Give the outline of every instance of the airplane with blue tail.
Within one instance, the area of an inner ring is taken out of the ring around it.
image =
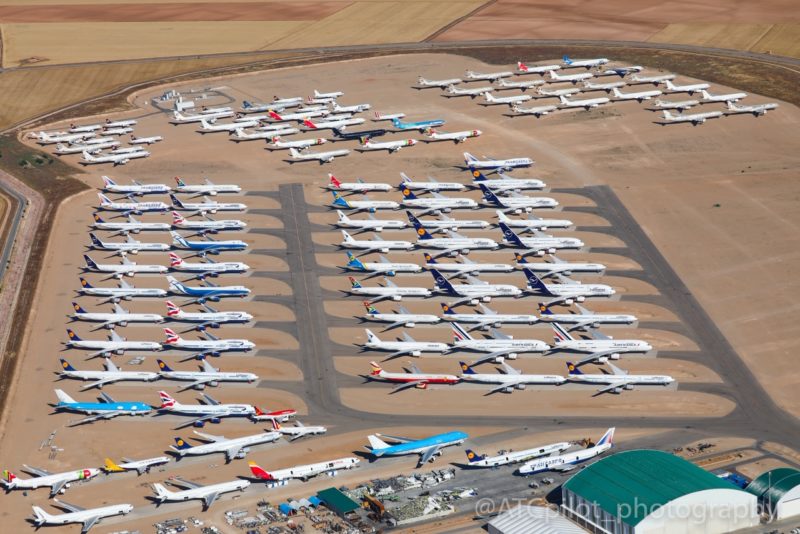
[[[425,464],[441,454],[441,448],[461,444],[470,437],[463,431],[451,431],[416,440],[408,438],[377,434],[367,436],[370,444],[367,448],[376,459],[385,456],[394,456],[414,454],[420,454],[418,467]],[[387,438],[396,443],[390,444],[380,438]]]
[[[152,407],[147,403],[135,401],[116,401],[104,392],[99,395],[100,402],[78,402],[60,389],[56,389],[55,392],[58,399],[58,403],[50,405],[58,412],[64,411],[89,415],[90,416],[71,423],[66,426],[74,426],[89,423],[98,420],[110,419],[122,415],[146,415],[152,411]]]
[[[206,253],[217,254],[222,251],[241,251],[247,248],[248,244],[240,240],[231,240],[219,241],[206,237],[206,241],[190,241],[185,238],[175,231],[171,231],[170,234],[173,240],[173,247],[175,248],[194,251],[198,251],[202,254]]]
[[[610,61],[606,58],[589,59],[581,60],[575,60],[571,59],[567,54],[562,57],[565,68],[576,67],[584,67],[588,70],[594,67],[598,67],[601,65],[607,64]]]
[[[409,211],[405,211],[409,221],[416,231],[418,238],[417,245],[421,247],[439,249],[439,252],[432,254],[434,258],[447,255],[454,256],[461,254],[467,255],[473,249],[477,250],[482,249],[494,250],[498,249],[500,245],[492,239],[486,238],[469,238],[453,231],[449,232],[448,237],[439,238],[433,237],[417,218]]]
[[[416,130],[423,132],[427,129],[441,126],[445,124],[445,120],[440,119],[412,122],[404,122],[397,118],[391,120],[394,127],[399,130]]]
[[[219,286],[206,281],[205,286],[199,287],[186,286],[171,276],[167,276],[170,291],[175,294],[195,297],[197,302],[203,302],[210,300],[215,302],[224,297],[237,297],[244,298],[250,294],[250,290],[243,286]]]
[[[333,201],[330,206],[339,210],[345,209],[346,210],[365,211],[374,212],[379,209],[391,209],[395,210],[399,208],[399,204],[395,201],[375,200],[371,200],[365,196],[363,200],[348,200],[343,197],[336,191],[332,191]]]
[[[422,271],[422,267],[414,263],[395,263],[391,262],[382,255],[379,256],[380,262],[363,262],[354,255],[350,251],[346,251],[348,262],[342,269],[354,272],[371,273],[365,279],[381,275],[394,277],[397,273],[418,273]]]
[[[578,464],[589,460],[605,452],[613,447],[613,439],[615,428],[610,428],[595,445],[584,449],[572,452],[535,459],[526,463],[518,469],[519,475],[527,475],[545,471],[552,471],[565,472],[576,468]]]

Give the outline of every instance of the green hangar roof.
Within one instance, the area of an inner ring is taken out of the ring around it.
[[[588,501],[595,503],[606,512],[619,517],[625,523],[635,526],[656,509],[680,497],[703,490],[720,489],[739,490],[736,486],[677,456],[657,450],[634,450],[617,453],[606,457],[589,466],[566,482],[563,487]]]
[[[772,506],[776,505],[785,494],[796,487],[800,486],[800,469],[788,468],[778,468],[767,471],[755,479],[746,487],[746,491],[754,495],[761,501],[769,501]]]

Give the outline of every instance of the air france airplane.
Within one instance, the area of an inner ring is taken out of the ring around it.
[[[34,490],[42,487],[46,487],[50,488],[50,499],[63,492],[70,487],[72,482],[77,482],[86,480],[90,480],[100,473],[100,469],[92,468],[88,468],[58,473],[52,473],[43,469],[23,465],[23,471],[34,476],[27,479],[20,478],[10,471],[6,470],[3,471],[3,477],[0,482],[7,493],[13,490]]]
[[[175,437],[175,445],[170,446],[180,458],[187,456],[197,456],[216,453],[225,453],[226,464],[235,459],[243,459],[250,451],[250,447],[257,445],[275,442],[282,436],[277,431],[267,432],[230,439],[223,436],[219,436],[193,431],[199,438],[205,442],[199,445],[191,445],[185,440],[179,437]]]
[[[516,360],[518,353],[542,353],[550,350],[550,346],[542,341],[534,339],[518,339],[491,328],[489,337],[482,339],[474,339],[458,322],[452,322],[451,326],[454,334],[454,343],[449,350],[462,350],[489,353],[475,361],[472,365],[476,365],[486,362],[500,362],[506,358]]]
[[[526,268],[543,278],[558,275],[569,275],[574,272],[582,272],[601,273],[606,269],[606,265],[591,263],[567,262],[551,254],[548,261],[543,263],[529,263],[522,252],[515,252],[515,259],[518,267],[522,268]]]
[[[521,462],[526,462],[532,459],[544,456],[550,456],[554,454],[559,454],[571,447],[571,443],[567,442],[561,442],[512,452],[510,451],[500,455],[494,456],[488,456],[477,453],[469,449],[465,450],[468,461],[467,465],[471,468],[496,467]]]
[[[110,193],[139,196],[149,194],[166,194],[170,192],[171,188],[164,184],[143,184],[135,180],[133,180],[131,185],[118,184],[107,176],[101,176],[104,183],[103,191]]]
[[[369,302],[365,301],[363,304],[368,312],[362,317],[366,321],[389,323],[383,330],[386,331],[398,327],[414,328],[418,324],[434,324],[440,322],[441,318],[437,315],[425,314],[413,314],[401,305],[396,313],[381,313]]]
[[[191,500],[203,500],[203,511],[206,511],[221,494],[236,491],[243,491],[250,486],[250,481],[237,479],[232,481],[208,485],[206,486],[173,477],[170,483],[179,487],[187,488],[180,491],[173,491],[167,490],[165,486],[159,483],[153,483],[153,490],[156,495],[154,499],[159,503],[170,502],[181,502]]]
[[[369,329],[365,329],[367,336],[367,341],[361,347],[365,349],[392,352],[384,360],[389,360],[401,356],[407,355],[417,357],[424,353],[444,353],[450,348],[446,343],[432,342],[419,342],[413,339],[408,333],[404,332],[401,340],[395,341],[383,341]]]
[[[482,182],[477,182],[483,194],[482,204],[486,206],[498,208],[506,213],[511,212],[515,213],[530,212],[536,208],[554,208],[558,206],[558,202],[554,199],[549,197],[535,197],[523,196],[511,191],[511,196],[506,196],[500,197]]]
[[[566,379],[562,376],[554,375],[522,374],[520,370],[513,368],[504,361],[499,361],[504,372],[493,374],[480,374],[475,372],[472,367],[463,362],[459,362],[462,370],[461,381],[466,382],[489,384],[499,384],[499,386],[492,388],[485,395],[490,395],[498,392],[511,393],[515,390],[524,390],[528,384],[536,384],[559,385],[565,383]]]
[[[524,249],[524,252],[519,252],[521,256],[534,255],[542,256],[546,253],[553,253],[557,250],[562,249],[581,249],[585,245],[580,239],[565,237],[556,237],[533,230],[534,237],[520,237],[504,223],[500,221],[499,226],[503,234],[503,240],[509,246]]]
[[[499,171],[496,172],[499,178],[493,179],[489,179],[477,169],[471,168],[470,170],[473,180],[472,188],[479,188],[482,184],[491,191],[503,193],[508,192],[518,192],[522,190],[535,189],[542,189],[546,187],[546,183],[537,179],[520,179],[514,178]]]
[[[500,246],[497,242],[488,238],[468,238],[452,231],[448,233],[449,237],[439,238],[435,238],[425,229],[417,218],[409,211],[405,212],[410,222],[417,232],[418,238],[416,245],[423,248],[430,248],[439,249],[439,251],[433,255],[433,258],[446,255],[455,256],[459,254],[467,255],[471,250],[497,250]]]
[[[122,256],[120,264],[98,264],[91,259],[88,255],[84,255],[85,267],[83,268],[85,272],[110,273],[115,278],[120,278],[125,275],[131,277],[138,273],[155,274],[162,274],[167,272],[167,267],[162,265],[140,265],[127,259],[127,256]]]
[[[114,383],[121,381],[143,381],[148,382],[158,380],[159,376],[158,373],[139,371],[121,371],[110,359],[106,358],[104,363],[105,371],[81,370],[77,370],[64,359],[60,359],[62,370],[59,374],[60,378],[71,378],[81,380],[93,380],[93,382],[80,388],[81,391],[94,388],[102,389],[104,385]]]
[[[132,504],[119,504],[87,509],[61,501],[56,500],[54,506],[67,510],[66,513],[55,515],[49,514],[40,507],[36,506],[32,506],[34,517],[32,521],[37,527],[46,526],[64,525],[74,523],[79,523],[82,525],[81,534],[87,533],[92,527],[100,522],[104,518],[119,515],[126,515],[134,510]]]
[[[563,351],[591,353],[577,363],[577,367],[589,362],[607,363],[609,359],[619,359],[621,353],[646,353],[653,349],[652,345],[642,340],[626,339],[616,340],[596,330],[590,332],[591,339],[575,339],[559,324],[553,321],[554,340],[553,351]]]
[[[98,250],[115,251],[121,255],[125,253],[137,254],[141,251],[151,252],[152,251],[164,251],[169,250],[170,246],[166,243],[146,242],[141,242],[128,235],[125,242],[105,242],[100,240],[94,233],[90,232],[89,235],[92,245],[89,247]]]
[[[498,160],[494,159],[487,159],[481,160],[469,153],[463,153],[466,165],[472,169],[508,170],[521,167],[531,167],[535,162],[529,158],[514,158]]]
[[[464,284],[452,285],[437,269],[433,268],[430,271],[434,279],[434,293],[445,296],[454,297],[458,299],[451,305],[456,306],[463,303],[469,303],[474,306],[480,302],[489,303],[493,297],[515,297],[522,295],[522,291],[515,286],[506,284],[490,284],[468,277],[470,283]]]
[[[393,456],[413,454],[420,454],[419,467],[433,460],[436,456],[441,454],[441,449],[449,446],[460,445],[470,437],[466,433],[459,431],[451,431],[420,439],[415,439],[377,434],[367,436],[370,444],[367,448],[374,457]],[[387,439],[395,443],[390,444],[380,438]]]
[[[134,416],[147,414],[152,411],[152,407],[146,403],[126,401],[116,401],[105,393],[101,393],[99,397],[100,402],[80,402],[76,401],[62,390],[56,389],[55,391],[58,401],[53,407],[56,412],[64,411],[89,415],[90,416],[71,423],[66,426],[73,426],[90,423],[99,420],[105,420],[124,415]]]
[[[443,315],[441,320],[460,323],[473,324],[466,331],[478,330],[476,329],[487,330],[490,328],[498,328],[505,324],[523,324],[532,325],[538,323],[539,319],[536,315],[530,314],[500,314],[484,305],[480,304],[481,313],[456,313],[449,304],[441,303]]]
[[[220,193],[241,193],[241,186],[230,184],[216,184],[206,178],[202,184],[187,184],[179,177],[175,177],[177,185],[174,192],[181,193],[186,193],[195,196],[207,195],[211,196],[215,196]]]
[[[366,253],[373,252],[379,252],[386,253],[392,250],[413,250],[414,244],[408,241],[392,241],[382,240],[379,236],[375,235],[373,240],[355,240],[346,230],[341,230],[343,241],[338,245],[342,248],[360,250]]]
[[[204,311],[195,313],[183,311],[180,307],[170,301],[165,301],[168,309],[167,316],[171,321],[175,321],[197,323],[201,323],[197,328],[206,328],[204,327],[218,328],[221,324],[234,323],[246,323],[252,320],[253,316],[247,312],[239,311],[218,311],[210,307],[204,303],[199,304],[204,308]]]
[[[188,389],[196,389],[200,390],[204,389],[206,385],[213,387],[217,387],[220,382],[242,382],[251,384],[259,379],[257,374],[246,372],[222,372],[217,368],[213,367],[205,358],[201,360],[201,371],[176,371],[172,369],[162,360],[158,359],[159,373],[156,375],[169,380],[189,381],[189,384],[178,389],[178,392],[184,391]]]
[[[395,276],[398,272],[403,273],[417,273],[422,271],[422,267],[413,263],[392,263],[383,256],[379,256],[379,262],[363,262],[357,258],[349,251],[347,251],[348,263],[343,267],[346,271],[370,273],[367,279],[380,275],[389,276]]]
[[[609,297],[615,294],[615,290],[610,286],[603,284],[587,284],[572,282],[568,278],[566,283],[554,284],[545,284],[531,271],[527,267],[523,267],[523,272],[526,276],[529,288],[527,292],[540,296],[551,297],[549,301],[543,304],[547,307],[557,303],[564,303],[569,305],[575,302],[583,302],[586,298],[593,297]]]
[[[596,391],[593,397],[606,393],[618,394],[625,390],[632,390],[637,385],[660,385],[667,386],[671,384],[675,381],[671,376],[663,375],[631,375],[625,370],[619,368],[608,362],[605,363],[611,368],[612,374],[583,374],[575,364],[567,361],[567,366],[569,373],[569,380],[575,382],[593,384],[603,384],[604,386]]]
[[[161,350],[160,344],[156,342],[146,341],[129,341],[119,335],[112,329],[109,334],[107,341],[97,340],[82,340],[72,329],[67,329],[69,340],[65,345],[69,348],[74,348],[86,350],[95,350],[86,359],[90,359],[100,356],[108,356],[112,354],[122,355],[127,351],[157,351]]]
[[[545,305],[540,306],[540,321],[545,322],[552,322],[573,325],[567,329],[569,331],[577,329],[584,330],[591,328],[596,328],[603,324],[633,324],[638,320],[636,316],[624,314],[600,314],[589,310],[578,304],[574,304],[579,313],[555,314]]]
[[[94,222],[91,226],[96,230],[113,231],[119,234],[128,232],[136,234],[142,231],[166,231],[170,229],[170,225],[166,223],[156,223],[150,222],[146,223],[138,221],[130,214],[127,215],[128,222],[107,222],[100,217],[99,213],[95,212],[93,215]]]
[[[552,471],[565,472],[576,468],[578,464],[582,463],[602,454],[613,447],[614,428],[610,428],[595,445],[586,449],[554,456],[550,456],[534,460],[526,463],[518,469],[518,473],[522,475],[528,475],[545,471]]]
[[[342,182],[336,178],[333,174],[328,174],[329,180],[329,184],[323,187],[331,191],[344,192],[365,193],[370,192],[387,192],[391,191],[392,187],[389,183],[376,183],[364,182],[359,179],[355,182]]]
[[[95,322],[101,322],[102,324],[96,328],[112,328],[117,325],[125,327],[129,323],[160,323],[165,320],[161,315],[148,313],[131,313],[120,306],[116,303],[113,304],[113,313],[86,312],[78,303],[72,302],[74,313],[70,315],[70,319],[77,320]]]
[[[482,272],[511,272],[515,269],[513,265],[505,264],[479,263],[471,261],[467,257],[461,256],[461,263],[440,263],[428,252],[424,253],[425,262],[425,268],[430,269],[436,269],[441,272],[450,273],[454,273],[452,277],[461,277],[469,275],[477,276]]]
[[[207,421],[216,424],[226,417],[250,417],[256,413],[255,407],[248,404],[222,404],[206,394],[201,395],[202,403],[189,405],[180,403],[164,391],[160,391],[161,405],[158,410],[164,413],[172,413],[180,415],[198,416],[193,419],[174,428],[179,429],[188,426],[203,427]]]
[[[304,482],[313,477],[323,473],[335,474],[335,472],[341,469],[351,469],[357,467],[360,461],[358,458],[352,457],[343,458],[306,465],[295,466],[291,468],[269,471],[262,468],[253,462],[249,462],[250,469],[253,475],[258,479],[266,481],[281,481],[293,479],[300,479]]]
[[[404,188],[401,191],[403,195],[403,199],[400,204],[405,208],[423,210],[417,214],[420,216],[430,213],[448,213],[454,209],[475,209],[479,206],[473,199],[461,197],[457,198],[448,197],[432,192],[433,198],[418,198],[410,189]]]
[[[108,211],[119,211],[129,213],[138,214],[155,211],[164,212],[168,210],[169,206],[162,202],[121,202],[113,201],[102,193],[97,193],[100,200],[100,205],[97,209]]]
[[[426,298],[432,295],[431,291],[426,288],[418,287],[399,287],[389,280],[384,278],[386,286],[364,287],[356,280],[352,277],[348,277],[352,287],[346,292],[361,297],[372,297],[367,302],[374,303],[383,300],[390,299],[394,301],[400,301],[405,297],[419,297]]]
[[[383,369],[375,361],[370,362],[372,370],[365,378],[393,383],[399,383],[399,385],[392,389],[390,393],[395,393],[409,388],[427,389],[429,384],[440,384],[453,385],[460,381],[459,377],[451,374],[438,374],[424,373],[412,363],[408,369],[401,373],[389,372]]]
[[[118,302],[120,299],[131,300],[135,297],[164,297],[168,294],[165,290],[158,288],[137,288],[128,283],[123,280],[119,280],[119,287],[110,288],[104,287],[94,287],[85,278],[79,278],[81,285],[81,289],[77,290],[84,295],[103,297],[108,297],[107,301]]]

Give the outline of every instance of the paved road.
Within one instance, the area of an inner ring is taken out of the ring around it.
[[[14,213],[10,220],[11,227],[6,241],[3,245],[2,255],[0,255],[0,286],[2,286],[3,279],[17,233],[23,212],[26,204],[26,200],[24,196],[16,190],[8,186],[4,181],[0,180],[0,188],[4,191],[6,195],[11,196],[16,202],[16,208]]]

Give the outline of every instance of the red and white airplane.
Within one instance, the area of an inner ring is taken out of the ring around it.
[[[253,462],[248,462],[253,476],[261,480],[276,482],[295,478],[300,479],[304,482],[313,477],[323,473],[327,473],[334,474],[335,471],[342,469],[350,469],[355,467],[359,464],[360,460],[354,457],[347,457],[329,461],[312,464],[297,466],[289,468],[271,471],[267,471]]]
[[[257,406],[255,406],[255,413],[251,415],[251,419],[256,422],[261,421],[271,421],[284,422],[296,416],[297,412],[295,409],[288,409],[269,411],[271,410],[263,411]]]
[[[413,364],[404,373],[398,373],[388,372],[383,369],[375,361],[370,362],[372,371],[368,378],[374,380],[379,380],[401,384],[390,391],[393,393],[409,388],[415,387],[419,389],[426,389],[429,384],[445,384],[450,385],[458,383],[461,379],[457,376],[449,374],[436,374],[424,373]]]

